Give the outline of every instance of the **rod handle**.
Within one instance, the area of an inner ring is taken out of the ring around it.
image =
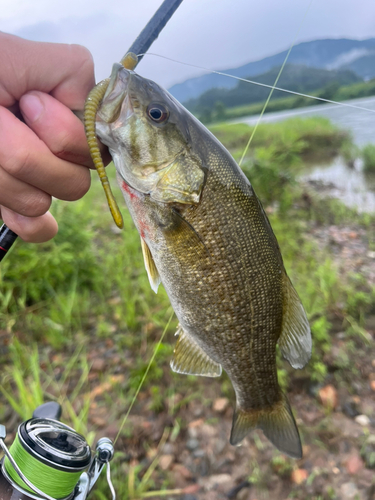
[[[0,229],[0,263],[17,238],[18,235],[15,233],[4,224],[3,224]]]

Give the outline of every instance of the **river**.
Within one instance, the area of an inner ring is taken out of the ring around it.
[[[349,168],[341,158],[337,157],[329,163],[309,166],[308,173],[303,174],[303,178],[323,183],[329,190],[329,194],[340,199],[348,206],[355,207],[362,212],[375,212],[375,176],[363,173],[361,160],[355,161],[355,168]],[[361,147],[368,143],[375,143],[375,113],[363,110],[331,104],[324,104],[314,106],[264,114],[261,123],[268,123],[280,121],[295,117],[323,116],[330,119],[333,123],[351,132],[355,144]],[[348,100],[347,103],[370,109],[375,111],[375,97]],[[257,122],[258,116],[248,116],[236,121],[253,125]]]

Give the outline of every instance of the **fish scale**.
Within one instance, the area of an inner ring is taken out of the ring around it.
[[[300,368],[308,361],[311,351],[311,334],[303,307],[286,273],[278,244],[266,215],[248,180],[229,153],[216,138],[171,96],[156,84],[115,64],[108,88],[97,117],[97,134],[110,149],[118,174],[119,182],[128,208],[140,235],[145,262],[151,285],[156,292],[161,280],[179,320],[178,337],[171,366],[176,372],[219,377],[222,369],[227,372],[236,393],[236,404],[230,442],[237,445],[253,428],[259,427],[275,446],[291,456],[299,458],[302,452],[298,431],[289,404],[278,383],[276,361],[276,343],[293,367]],[[147,114],[150,107],[154,114]]]
[[[280,265],[274,254],[272,238],[262,226],[263,215],[256,198],[247,180],[238,177],[229,162],[223,162],[223,158],[212,155],[209,159],[210,168],[201,203],[193,211],[185,210],[184,219],[191,224],[204,241],[210,256],[205,256],[204,261],[196,261],[196,251],[186,246],[184,241],[177,245],[165,238],[162,230],[154,240],[146,238],[160,275],[166,277],[162,280],[175,311],[181,308],[181,304],[188,306],[178,317],[182,326],[212,358],[226,370],[235,388],[237,399],[244,409],[255,409],[270,405],[281,398],[278,389],[276,363],[274,359],[276,342],[281,331],[282,305],[280,274],[267,274],[267,265]],[[154,204],[146,195],[141,203],[148,215],[147,225],[157,231],[159,214],[164,208]],[[127,197],[126,201],[136,223],[144,220],[144,211],[140,217],[131,199]],[[230,220],[236,220],[237,231],[232,230]],[[252,250],[260,245],[263,250],[262,254]],[[200,281],[199,294],[196,294],[196,284]],[[165,207],[164,217],[168,217],[169,208]],[[223,184],[232,187],[225,190],[220,189]],[[245,216],[249,211],[256,215],[251,217]],[[228,354],[223,361],[222,354],[224,350]],[[252,385],[256,386],[256,391],[248,390]],[[232,241],[228,252],[228,243]]]

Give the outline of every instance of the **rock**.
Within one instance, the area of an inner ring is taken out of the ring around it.
[[[360,411],[359,413],[356,402],[352,400],[347,400],[343,405],[342,409],[343,413],[347,415],[349,417],[354,419],[356,416],[360,415]]]
[[[346,464],[346,468],[349,474],[353,475],[358,473],[358,472],[364,468],[364,463],[359,454],[355,453],[347,460]]]
[[[227,440],[218,438],[214,440],[214,450],[215,454],[220,454],[226,448],[227,444]]]
[[[327,385],[319,390],[319,398],[322,404],[325,408],[330,409],[332,410],[336,408],[338,404],[338,398],[337,391],[333,385]]]
[[[370,420],[368,416],[362,414],[355,417],[355,421],[362,426],[369,426],[370,424]]]
[[[195,439],[198,437],[199,431],[202,426],[204,423],[204,419],[200,418],[201,419],[197,419],[189,423],[188,428],[188,434],[190,438],[194,438]]]
[[[175,452],[175,446],[171,443],[166,443],[163,448],[163,454],[166,455],[173,455]]]
[[[196,458],[201,458],[205,456],[205,451],[202,449],[197,449],[193,451],[193,456]]]
[[[217,474],[215,475],[209,476],[208,478],[203,481],[202,482],[203,487],[204,486],[206,490],[210,490],[216,487],[216,486],[220,486],[230,482],[233,480],[232,479],[231,475],[227,474]]]
[[[162,470],[168,470],[174,461],[174,456],[172,455],[162,455],[159,460],[159,464]]]
[[[308,475],[308,471],[304,469],[297,469],[293,471],[291,475],[291,481],[296,484],[298,485],[303,483],[307,479]]]
[[[98,373],[99,372],[103,372],[106,366],[106,361],[103,359],[99,358],[95,358],[92,363],[91,367],[91,371],[94,372]]]
[[[189,428],[187,429],[189,438],[191,438],[196,439],[198,436],[199,435],[198,428],[194,427],[193,428]]]
[[[215,400],[213,406],[213,410],[216,412],[222,413],[223,412],[228,408],[229,404],[229,399],[227,398],[219,398]]]
[[[361,394],[362,392],[362,383],[354,380],[351,383],[351,387],[357,394]],[[372,340],[372,338],[369,338],[369,342],[373,341]],[[365,335],[364,332],[363,335]]]
[[[206,437],[207,438],[211,438],[217,435],[217,426],[207,425],[209,424],[204,424],[201,428],[201,435]]]
[[[204,423],[204,419],[202,418],[189,422],[191,423],[188,424],[188,428],[194,428],[199,427]]]
[[[183,493],[186,495],[192,495],[198,492],[201,488],[202,487],[198,484],[193,484],[184,488]]]
[[[341,500],[350,500],[354,499],[359,492],[359,491],[356,485],[352,482],[343,483],[340,489],[341,493]]]
[[[186,447],[191,451],[192,451],[199,447],[199,443],[200,444],[198,440],[194,438],[190,438],[186,443]]]
[[[192,475],[191,471],[184,466],[184,465],[178,463],[173,465],[173,472],[176,472],[174,473],[181,476],[185,479],[192,479],[193,476]]]

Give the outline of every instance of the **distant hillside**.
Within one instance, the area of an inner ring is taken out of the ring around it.
[[[356,72],[360,76],[367,79],[375,77],[375,38],[364,40],[338,39],[326,39],[300,43],[293,48],[288,59],[289,63],[324,69],[350,69]],[[213,74],[209,74],[190,79],[182,83],[173,86],[168,90],[181,102],[197,97],[207,90],[215,87],[232,88],[236,86],[236,80],[224,76]],[[249,63],[240,67],[220,70],[240,77],[251,77],[265,73],[276,67],[280,67],[288,51],[283,51],[279,53],[254,62]]]
[[[302,93],[309,93],[321,89],[325,89],[332,92],[337,90],[339,86],[355,83],[363,80],[352,71],[348,70],[330,70],[307,67],[303,65],[287,64],[284,69],[277,86]],[[214,88],[205,92],[197,98],[185,102],[186,107],[191,111],[199,114],[205,109],[213,109],[216,103],[220,102],[226,107],[233,107],[263,101],[266,99],[270,91],[269,89],[244,82],[238,81],[236,86],[232,89]],[[278,74],[279,68],[274,68],[269,71],[258,76],[252,78],[252,80],[270,85],[273,85]],[[273,100],[282,97],[287,97],[285,93],[278,91],[274,91],[273,96]]]
[[[374,78],[375,58],[375,53],[369,54],[359,58],[349,63],[342,66],[341,69],[348,69],[353,71],[364,79],[367,80]]]

